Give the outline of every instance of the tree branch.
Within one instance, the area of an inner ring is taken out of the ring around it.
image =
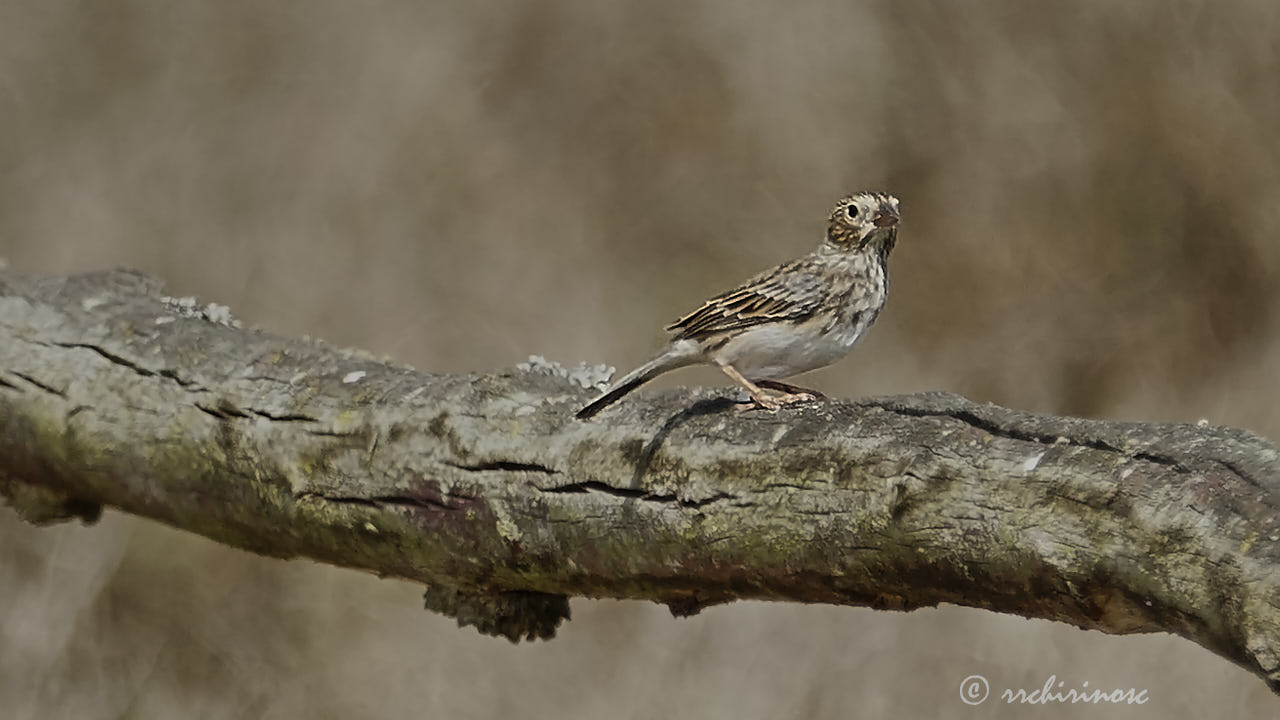
[[[27,520],[95,519],[105,504],[266,555],[309,558],[426,583],[427,607],[508,639],[548,637],[568,614],[568,596],[634,598],[666,603],[677,616],[741,598],[846,604],[901,610],[950,603],[1055,620],[1114,633],[1166,631],[1182,635],[1254,671],[1280,692],[1280,466],[1275,445],[1247,432],[1222,427],[1120,423],[1040,416],[937,393],[751,413],[734,413],[723,389],[641,393],[587,423],[571,417],[603,377],[594,367],[569,371],[544,361],[493,374],[431,375],[310,340],[292,340],[241,329],[224,308],[164,297],[153,279],[122,271],[40,279],[0,271],[0,491]]]

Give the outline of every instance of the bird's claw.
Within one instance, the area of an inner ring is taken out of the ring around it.
[[[755,380],[756,385],[765,389],[775,390],[787,396],[793,396],[798,395],[808,398],[803,401],[815,400],[826,400],[827,396],[819,391],[775,380]]]
[[[747,412],[755,410],[766,410],[770,412],[775,412],[785,405],[809,403],[827,399],[822,394],[803,390],[792,392],[772,391],[753,394],[748,401],[736,403],[735,408],[736,412]]]

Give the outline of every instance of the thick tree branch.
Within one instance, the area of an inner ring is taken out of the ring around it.
[[[487,632],[512,637],[549,637],[567,613],[567,596],[637,598],[666,603],[678,616],[739,598],[831,603],[905,610],[945,602],[1056,620],[1114,633],[1166,631],[1189,637],[1280,686],[1280,464],[1275,445],[1244,431],[1208,426],[1130,424],[1040,416],[937,394],[843,402],[769,412],[734,413],[723,389],[639,394],[587,423],[572,418],[600,373],[542,364],[491,374],[431,375],[310,340],[291,340],[240,329],[223,308],[163,297],[155,281],[128,271],[38,279],[0,272],[0,492],[30,521],[96,517],[104,504],[279,558],[301,556],[427,583],[427,606]]]

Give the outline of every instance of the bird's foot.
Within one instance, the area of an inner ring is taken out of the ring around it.
[[[804,401],[821,400],[826,400],[827,396],[819,391],[775,380],[769,380],[756,380],[755,384],[760,387],[779,391],[788,395],[794,395],[807,396]]]
[[[761,384],[761,392],[752,394],[748,401],[736,403],[735,410],[739,412],[746,412],[759,409],[774,412],[786,405],[800,404],[825,400],[825,396],[820,393],[812,392],[797,388],[797,392],[783,391],[766,387]]]

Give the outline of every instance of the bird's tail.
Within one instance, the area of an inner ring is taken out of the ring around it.
[[[663,352],[648,362],[629,373],[614,383],[598,398],[579,410],[575,416],[579,419],[588,419],[648,381],[663,373],[692,363],[695,359],[690,347],[685,347],[683,343],[674,343]]]

